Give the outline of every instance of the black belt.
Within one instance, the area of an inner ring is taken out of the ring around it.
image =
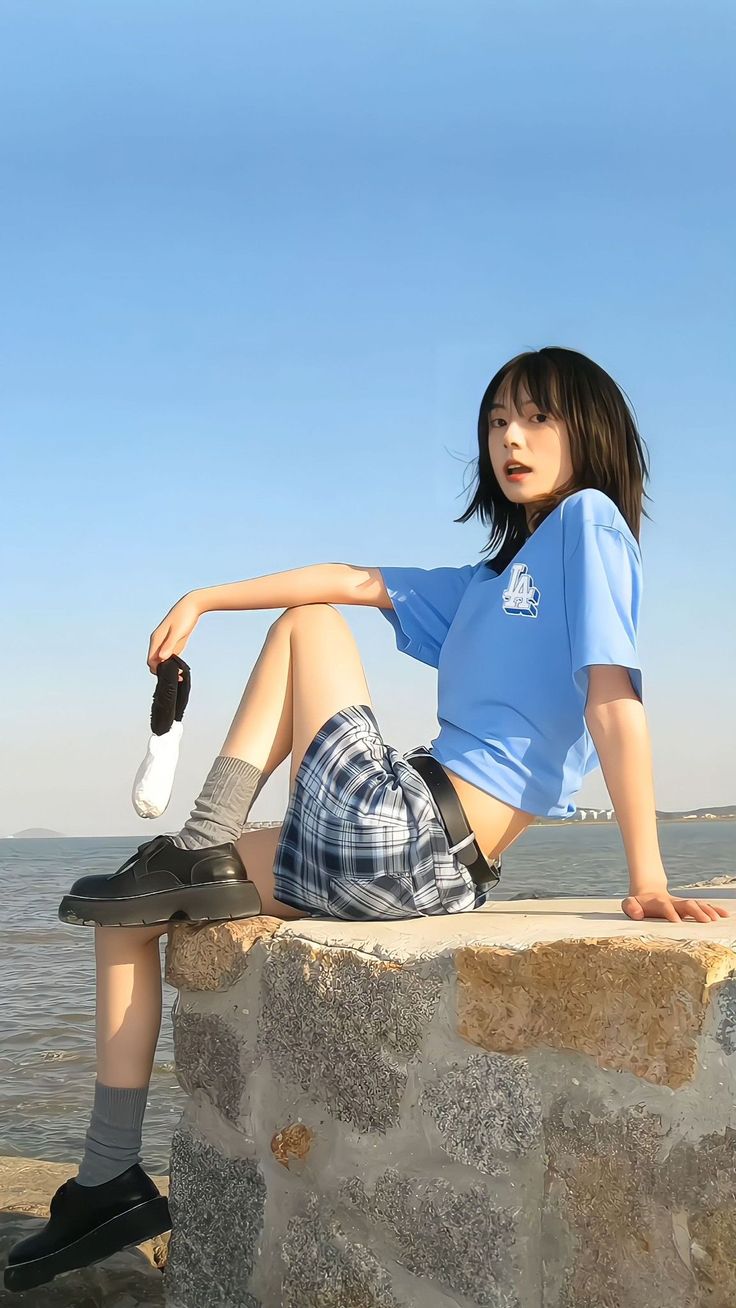
[[[465,865],[473,880],[478,885],[497,884],[501,874],[501,858],[499,857],[490,865],[482,852],[456,792],[439,761],[426,751],[426,747],[421,747],[420,751],[408,753],[405,758],[423,778],[433,796],[447,834],[451,852]]]

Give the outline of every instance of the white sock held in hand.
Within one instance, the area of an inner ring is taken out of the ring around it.
[[[174,721],[169,731],[162,735],[150,735],[146,755],[135,776],[132,793],[133,806],[141,818],[155,818],[160,816],[168,806],[173,786],[174,777],[178,762],[183,726],[182,721]]]

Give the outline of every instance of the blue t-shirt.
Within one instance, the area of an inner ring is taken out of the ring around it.
[[[584,776],[600,763],[584,719],[590,664],[615,664],[627,667],[637,696],[642,699],[642,675],[637,643],[642,587],[641,554],[636,540],[614,502],[602,492],[588,488],[568,496],[543,521],[499,575],[486,563],[427,569],[400,567],[379,568],[394,608],[380,610],[394,628],[398,650],[438,669],[438,734],[430,744],[430,753],[455,774],[518,809],[541,816],[568,817],[577,811],[571,798],[579,791]]]

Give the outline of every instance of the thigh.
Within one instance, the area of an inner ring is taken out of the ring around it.
[[[291,787],[308,747],[323,724],[339,710],[352,705],[372,704],[358,648],[349,625],[339,612],[330,604],[320,603],[289,608],[279,620],[291,623],[291,657],[293,708],[293,739],[290,772]]]
[[[300,918],[306,916],[291,906],[275,899],[274,894],[275,885],[273,868],[276,850],[283,827],[279,826],[246,830],[235,843],[249,877],[257,888],[261,901],[263,915],[286,919]]]

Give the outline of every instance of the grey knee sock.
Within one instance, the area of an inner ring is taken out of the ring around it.
[[[219,755],[215,760],[193,809],[182,830],[172,838],[174,844],[181,848],[200,848],[238,840],[256,793],[262,773],[261,769],[239,758]]]
[[[125,1088],[109,1087],[96,1080],[91,1121],[85,1137],[85,1150],[76,1179],[79,1184],[90,1186],[98,1185],[119,1175],[140,1160],[142,1125],[148,1094],[148,1085],[138,1088]]]
[[[269,778],[261,773],[250,805],[249,810],[258,798],[262,790]],[[241,822],[241,835],[245,833],[248,813],[244,817]]]

